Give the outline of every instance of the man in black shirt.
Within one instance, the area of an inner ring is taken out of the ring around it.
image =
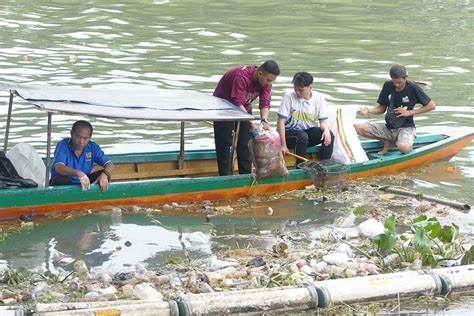
[[[416,135],[416,131],[413,116],[425,113],[434,110],[436,106],[434,101],[415,83],[406,79],[408,77],[406,69],[404,66],[396,64],[390,68],[390,74],[391,80],[385,82],[381,92],[377,101],[378,105],[370,108],[366,107],[359,109],[357,113],[362,115],[375,114],[382,114],[386,112],[385,117],[386,123],[360,123],[353,125],[359,135],[369,138],[374,138],[383,141],[384,145],[383,150],[378,153],[381,155],[385,154],[393,143],[397,143],[396,144],[401,153],[406,153],[412,150],[414,139]],[[417,103],[424,105],[415,109]]]

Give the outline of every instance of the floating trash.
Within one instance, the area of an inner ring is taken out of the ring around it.
[[[287,255],[288,251],[288,244],[284,242],[278,242],[277,244],[273,245],[273,251],[278,254],[281,255]]]
[[[272,214],[273,216],[273,212],[274,212],[272,207],[268,207],[267,210],[267,215],[271,216]]]

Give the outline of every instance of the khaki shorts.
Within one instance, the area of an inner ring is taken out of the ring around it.
[[[366,128],[368,132],[379,138],[388,140],[394,143],[398,146],[402,143],[412,146],[414,142],[416,135],[416,130],[414,127],[410,127],[395,129],[388,129],[384,123],[374,123],[368,122],[370,123],[366,123]]]

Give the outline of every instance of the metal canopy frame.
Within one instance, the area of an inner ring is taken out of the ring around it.
[[[53,111],[47,111],[47,146],[46,161],[45,184],[45,188],[49,188],[49,181],[51,162],[51,147],[52,139],[51,141],[52,127],[52,119]],[[8,148],[9,133],[10,129],[12,112],[13,106],[13,101],[14,97],[19,94],[13,89],[9,91],[9,99],[7,119],[5,132],[4,145],[4,152],[6,152]],[[177,158],[178,169],[183,169],[185,161],[185,134],[184,136],[185,128],[185,122],[181,120],[180,125],[180,145],[179,154]],[[235,157],[235,148],[237,141],[240,125],[240,120],[237,120],[237,130],[233,137],[232,147],[231,164],[233,172],[233,164]]]

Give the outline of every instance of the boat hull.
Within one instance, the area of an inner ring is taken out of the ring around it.
[[[111,185],[108,191],[102,192],[97,186],[93,186],[91,190],[84,192],[77,186],[62,186],[43,189],[16,189],[0,190],[0,218],[13,218],[23,215],[34,215],[83,209],[103,208],[109,206],[143,205],[164,204],[164,203],[232,199],[250,196],[269,195],[303,188],[313,183],[310,174],[302,170],[289,170],[289,176],[255,180],[252,175],[237,175],[221,177],[211,176],[192,178],[179,178],[116,182]],[[438,161],[448,160],[469,144],[474,137],[474,133],[465,133],[444,138],[437,134],[437,140],[416,149],[407,154],[402,155],[397,152],[362,163],[355,163],[350,165],[349,178],[353,180],[378,175],[393,173],[410,168],[414,168]],[[423,141],[422,135],[417,141]],[[375,149],[373,141],[371,146]]]

